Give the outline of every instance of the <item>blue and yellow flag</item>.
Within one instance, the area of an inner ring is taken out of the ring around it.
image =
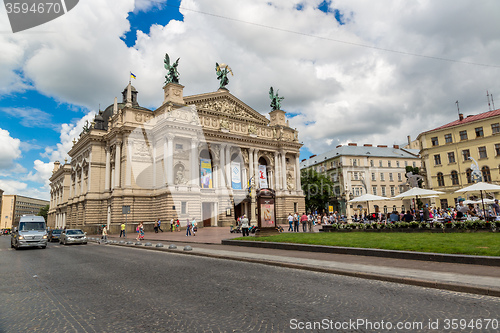
[[[132,78],[136,79],[136,75],[131,72],[130,73],[131,78]]]

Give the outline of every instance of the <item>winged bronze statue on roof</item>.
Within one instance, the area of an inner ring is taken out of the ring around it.
[[[167,75],[165,75],[165,84],[170,83],[179,83],[179,77],[180,75],[177,69],[180,58],[178,58],[171,66],[170,63],[170,59],[168,53],[166,53],[165,56],[164,62],[164,66],[167,71]]]
[[[271,104],[270,105],[273,111],[274,110],[280,110],[281,108],[281,101],[285,98],[283,97],[279,97],[278,92],[280,91],[278,90],[277,89],[276,94],[274,94],[274,91],[272,86],[271,85],[269,92],[269,96],[271,100]]]

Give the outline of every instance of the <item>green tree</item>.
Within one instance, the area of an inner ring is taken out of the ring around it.
[[[49,205],[48,205],[41,207],[38,214],[37,215],[39,216],[43,216],[45,220],[46,222],[47,220],[48,212],[49,208]]]
[[[319,213],[327,208],[328,204],[333,193],[333,188],[334,184],[327,176],[320,174],[314,170],[302,170],[301,175],[301,180],[302,188],[306,197],[305,198],[306,210],[309,212],[317,210]]]

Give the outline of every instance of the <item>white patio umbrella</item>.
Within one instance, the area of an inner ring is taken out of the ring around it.
[[[403,199],[414,198],[415,196],[415,206],[419,196],[422,197],[428,197],[440,194],[444,194],[444,192],[437,191],[433,190],[425,189],[417,187],[413,187],[413,188],[394,197],[392,198],[395,199]]]
[[[367,203],[367,207],[368,213],[369,215],[369,201],[379,201],[390,200],[390,198],[369,194],[365,194],[348,201],[349,202],[365,202]]]
[[[470,186],[463,188],[459,190],[455,191],[455,193],[470,192],[480,192],[483,209],[483,213],[485,218],[486,218],[486,216],[484,204],[483,191],[496,192],[500,192],[500,186],[498,185],[483,182],[479,182]]]

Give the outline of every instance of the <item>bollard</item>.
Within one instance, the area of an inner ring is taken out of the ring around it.
[[[161,243],[159,243],[155,245],[157,246],[155,247],[163,247],[165,246]]]
[[[143,244],[142,243],[138,241],[139,242],[137,242],[134,244],[139,246]]]
[[[171,246],[170,244],[168,248],[171,249],[175,249],[178,247],[174,244],[171,244]]]
[[[183,250],[186,251],[191,251],[192,249],[192,247],[188,245],[186,246],[185,246]]]
[[[124,242],[123,240],[118,243],[120,244],[125,244],[125,240]]]
[[[152,243],[148,242],[147,243],[146,242],[144,246],[152,246]]]
[[[126,242],[127,245],[131,245],[135,244],[131,241]]]

